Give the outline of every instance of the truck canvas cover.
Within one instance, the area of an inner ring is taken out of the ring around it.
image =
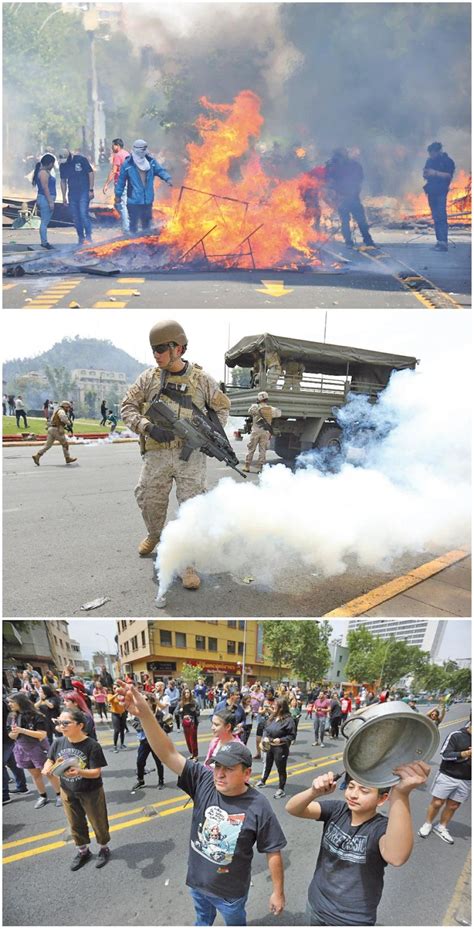
[[[268,352],[277,352],[284,368],[284,361],[295,361],[303,364],[307,373],[336,375],[341,376],[351,375],[354,380],[386,385],[393,370],[416,369],[417,359],[413,357],[398,355],[352,347],[300,340],[265,333],[258,335],[245,337],[226,352],[225,359],[226,365],[231,368],[237,365],[244,367],[253,367],[256,353],[261,356]]]

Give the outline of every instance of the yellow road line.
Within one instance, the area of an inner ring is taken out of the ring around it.
[[[121,295],[131,296],[135,293],[133,289],[111,289],[106,292],[107,297],[108,296]]]
[[[421,279],[430,285],[437,293],[441,295],[450,303],[453,308],[462,309],[462,306],[432,281],[425,276],[417,273],[413,268],[400,259],[388,255],[378,256],[381,257],[386,257],[412,272],[415,277],[409,278],[402,278],[390,271],[387,272],[403,286],[405,290],[411,293],[424,305],[430,309],[437,309],[436,305],[432,303],[429,299],[412,288],[406,285],[405,281]],[[377,261],[377,256],[371,254],[365,250],[359,247],[358,251],[370,260]]]
[[[468,557],[469,553],[466,549],[458,549],[449,552],[417,568],[406,574],[377,587],[363,595],[350,601],[327,613],[322,617],[353,616],[360,615],[403,592],[438,573],[453,564]]]
[[[122,278],[117,278],[117,283],[144,283],[146,279],[142,278],[132,278],[124,277]]]
[[[92,306],[95,308],[122,308],[127,306],[127,302],[113,301],[115,302],[109,301],[98,301]]]
[[[9,856],[3,859],[3,864],[5,864],[27,858],[64,847],[67,843],[64,841],[54,843],[52,844],[43,846]]]
[[[16,283],[11,283],[3,284],[3,290],[9,290],[13,288],[17,287],[19,282],[14,282]]]
[[[27,844],[33,841],[38,841],[58,835],[64,833],[64,826],[63,828],[40,834],[33,837],[29,837],[22,839],[9,842],[3,844],[2,847],[3,850]]]
[[[464,865],[455,887],[453,894],[442,923],[443,926],[452,926],[457,924],[456,915],[457,911],[461,903],[461,899],[464,891],[469,896],[470,890],[471,850],[469,852]]]

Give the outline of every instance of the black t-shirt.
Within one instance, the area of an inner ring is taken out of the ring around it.
[[[427,177],[424,189],[427,193],[436,193],[447,192],[449,188],[455,169],[455,163],[445,152],[441,152],[432,157],[428,158],[423,169],[431,169],[449,174],[450,178],[438,177]]]
[[[460,753],[465,751],[471,747],[471,736],[466,727],[449,734],[442,745],[441,750],[442,761],[440,765],[439,772],[456,779],[465,780],[471,780],[471,758],[461,758]]]
[[[385,862],[380,853],[378,843],[387,830],[388,819],[379,813],[360,826],[351,826],[352,814],[345,801],[331,800],[318,800],[322,810],[320,820],[325,823],[315,872],[308,891],[308,897],[311,907],[327,925],[375,925],[376,913],[383,889]]]
[[[267,799],[251,786],[243,795],[228,797],[218,792],[214,786],[213,773],[201,764],[187,761],[177,785],[194,799],[186,885],[228,900],[238,899],[247,893],[250,885],[253,848],[255,843],[259,852],[269,853],[281,850],[287,843],[277,819]]]
[[[107,766],[107,762],[100,745],[97,741],[88,737],[79,743],[72,743],[65,736],[55,741],[49,750],[48,758],[55,761],[60,757],[65,759],[72,757],[77,759],[77,768],[93,769]],[[74,794],[89,793],[99,788],[103,784],[102,777],[88,779],[80,776],[73,778],[60,776],[61,787],[68,793]]]
[[[68,187],[68,195],[69,199],[78,199],[82,193],[89,192],[89,174],[93,171],[88,159],[81,155],[73,155],[64,163],[60,164],[60,178],[67,181]]]
[[[53,704],[52,708],[43,703],[39,707],[40,712],[45,716],[45,728],[47,731],[48,737],[51,741],[53,735],[56,731],[53,719],[59,717],[60,711],[60,698],[56,695],[51,696],[47,701]]]

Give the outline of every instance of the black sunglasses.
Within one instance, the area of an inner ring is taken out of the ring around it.
[[[152,349],[153,353],[162,354],[169,350],[173,347],[175,343],[162,343],[151,347],[153,348]]]

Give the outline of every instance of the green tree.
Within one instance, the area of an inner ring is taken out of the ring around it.
[[[280,679],[283,667],[291,667],[294,644],[297,633],[295,621],[275,620],[270,620],[263,623],[265,652],[270,655],[273,664],[278,668]]]
[[[191,688],[196,684],[199,677],[205,677],[204,670],[201,666],[184,663],[182,667],[180,675],[181,679],[187,683]]]
[[[346,667],[346,675],[349,679],[361,682],[373,683],[379,677],[383,662],[383,657],[377,645],[377,640],[369,631],[366,626],[362,625],[356,629],[349,631],[347,638],[347,644],[349,648],[349,656]],[[384,641],[379,639],[380,644]]]
[[[231,378],[232,386],[246,388],[250,388],[250,369],[241,367],[237,365],[231,371]]]
[[[413,683],[413,688],[415,691],[420,690],[427,690],[433,692],[442,691],[446,689],[448,685],[447,680],[447,675],[445,670],[442,666],[434,664],[428,664],[416,674]]]
[[[298,621],[296,634],[293,638],[293,644],[291,658],[291,667],[298,680],[311,683],[322,680],[331,662],[331,658],[328,643],[332,630],[330,624],[326,621],[319,623],[313,620]]]
[[[93,418],[96,414],[97,398],[97,393],[94,389],[90,389],[84,393],[84,405],[87,417]]]
[[[460,694],[470,697],[472,684],[471,670],[468,668],[459,668],[447,673],[447,687],[453,695]]]
[[[44,365],[44,373],[53,394],[52,400],[59,403],[63,400],[71,398],[75,386],[75,381],[71,376],[70,372],[63,366],[55,367],[48,365]]]

